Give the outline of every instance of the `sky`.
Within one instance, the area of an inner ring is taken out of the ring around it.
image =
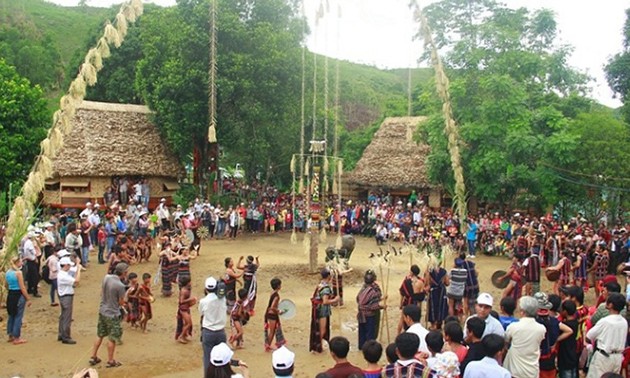
[[[412,19],[412,14],[407,5],[409,0],[304,0],[306,14],[312,32],[307,41],[308,49],[328,56],[384,68],[400,68],[424,66],[417,63],[423,47],[421,42],[412,40],[417,28]],[[606,82],[603,67],[609,59],[622,49],[622,30],[625,19],[625,9],[630,7],[630,0],[502,0],[511,8],[525,7],[532,9],[547,8],[555,12],[559,33],[559,43],[572,45],[575,49],[568,62],[572,66],[586,73],[594,79],[590,86],[592,90],[591,97],[608,106],[617,107],[621,104],[613,95]],[[325,17],[315,24],[315,15],[321,1],[328,1],[330,6]],[[89,6],[107,6],[123,2],[120,0],[87,0]],[[175,0],[145,0],[144,2],[166,6],[175,4]],[[80,0],[46,0],[62,5],[76,5]],[[420,1],[423,6],[433,1]]]

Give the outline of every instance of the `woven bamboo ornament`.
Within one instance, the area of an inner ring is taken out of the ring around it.
[[[343,162],[344,161],[340,160],[338,162],[338,174],[340,178],[343,174]]]
[[[105,39],[106,39],[109,44],[113,44],[116,48],[120,47],[121,43],[122,43],[122,39],[117,30],[112,24],[108,21],[105,27],[104,34]]]
[[[325,227],[322,227],[320,231],[319,238],[320,242],[322,243],[326,242],[327,238],[327,232]]]
[[[306,233],[303,240],[304,253],[307,255],[310,253],[310,248],[311,244],[310,237],[310,231]]]
[[[116,21],[116,29],[121,39],[125,37],[127,34],[128,28],[127,19],[124,14],[121,12],[116,15],[115,23]]]
[[[50,177],[54,174],[53,164],[51,160],[46,154],[42,154],[39,159],[40,159],[40,161],[38,167],[39,171],[43,177]]]
[[[208,132],[208,142],[211,143],[217,143],[216,128],[214,122],[210,125]]]
[[[69,95],[65,95],[61,97],[60,102],[60,108],[64,115],[68,116],[69,118],[74,117],[76,109],[76,101]]]
[[[324,156],[324,160],[322,169],[324,174],[328,173],[329,168],[329,164],[328,157]]]
[[[310,160],[307,159],[305,165],[304,171],[304,175],[308,177],[309,176],[310,166]]]
[[[295,173],[295,165],[296,161],[295,159],[295,155],[293,155],[290,163],[290,171],[291,173]]]
[[[69,93],[72,99],[77,103],[81,103],[86,94],[86,83],[81,74],[79,74],[71,84],[69,89]]]
[[[126,19],[130,22],[135,22],[136,20],[136,12],[133,6],[129,5],[125,6],[124,5],[122,11],[121,9],[121,14],[123,14]]]
[[[338,186],[337,179],[337,175],[335,174],[333,174],[332,192],[333,195],[338,195],[338,189],[337,184]]]
[[[300,176],[298,189],[298,193],[302,194],[304,191],[304,185],[303,178],[304,177]]]
[[[90,49],[86,57],[86,61],[92,64],[96,70],[97,72],[101,70],[103,66],[102,57],[100,51],[96,47]]]
[[[81,70],[80,73],[84,80],[86,84],[90,86],[94,86],[96,84],[97,80],[97,71],[95,67],[89,62],[87,58],[86,57],[86,62],[81,66]]]
[[[135,11],[136,18],[142,15],[143,13],[143,4],[141,0],[131,0],[131,5]]]
[[[293,228],[290,239],[291,244],[293,244],[293,245],[297,244],[297,236],[295,228],[293,226]]]
[[[51,151],[50,140],[47,138],[45,138],[40,144],[41,153],[44,155],[51,155]]]
[[[102,58],[107,58],[111,56],[111,52],[106,38],[105,37],[101,37],[98,42],[96,47],[100,54]]]

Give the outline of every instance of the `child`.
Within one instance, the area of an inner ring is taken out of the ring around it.
[[[138,276],[134,271],[128,275],[129,287],[127,291],[127,321],[131,326],[135,328],[139,325],[136,324],[140,317],[139,300],[138,294],[140,287],[138,281]]]
[[[558,356],[557,365],[560,377],[578,377],[578,367],[577,342],[575,335],[577,334],[578,326],[578,321],[576,315],[576,306],[574,302],[570,300],[565,300],[561,306],[561,312],[563,323],[572,330],[573,334],[566,338],[559,337]]]
[[[441,352],[444,345],[444,340],[441,332],[437,330],[432,330],[426,335],[425,340],[431,356],[427,358],[425,366],[429,367],[430,369],[434,369],[437,360],[435,355]]]
[[[505,297],[501,299],[500,304],[501,315],[499,316],[499,320],[505,331],[511,323],[519,321],[514,317],[514,313],[516,306],[516,302],[513,297],[509,296],[510,297]]]
[[[97,230],[98,253],[98,262],[99,264],[103,264],[107,261],[104,260],[104,252],[106,243],[107,235],[102,224],[99,224]]]
[[[280,292],[282,281],[278,278],[274,278],[269,282],[273,291],[270,296],[264,319],[265,323],[264,327],[265,341],[265,351],[269,351],[273,348],[271,346],[275,335],[276,343],[277,349],[286,343],[283,333],[279,317],[282,312],[277,308],[280,301],[279,290]]]
[[[378,341],[374,340],[370,340],[365,342],[361,350],[364,358],[368,364],[366,369],[363,369],[363,373],[365,378],[380,378],[382,371],[382,366],[378,363],[383,353],[383,349],[381,345]]]
[[[184,276],[179,279],[180,292],[177,315],[177,325],[175,337],[178,342],[185,344],[189,342],[192,335],[192,320],[190,310],[190,306],[196,305],[197,298],[191,296],[191,280],[189,276]]]
[[[230,319],[232,334],[228,340],[234,349],[243,349],[243,344],[244,326],[250,318],[244,308],[244,303],[247,297],[248,291],[243,288],[238,291],[238,298],[230,312]]]
[[[152,311],[151,304],[154,300],[152,294],[150,286],[151,282],[151,275],[148,273],[144,273],[142,277],[143,283],[139,288],[138,293],[138,298],[140,313],[141,314],[140,327],[143,333],[147,333],[147,329],[146,329],[148,321],[152,318]]]

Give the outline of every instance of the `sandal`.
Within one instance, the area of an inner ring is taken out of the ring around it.
[[[113,368],[117,367],[122,366],[122,363],[119,362],[115,360],[111,361],[108,361],[106,365],[106,368]]]
[[[102,360],[96,356],[94,356],[90,358],[89,363],[92,366],[94,366],[101,362],[102,362]]]

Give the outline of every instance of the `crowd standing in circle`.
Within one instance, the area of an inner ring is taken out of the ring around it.
[[[371,193],[367,202],[345,202],[340,206],[332,199],[325,203],[325,227],[345,233],[374,237],[377,244],[400,242],[426,249],[432,260],[425,272],[413,264],[400,285],[400,319],[396,341],[385,347],[376,342],[382,310],[388,306],[374,271],[365,272],[364,283],[357,296],[358,344],[366,360],[362,369],[347,360],[351,341],[330,334],[331,306],[342,299],[333,286],[331,271],[324,270],[312,296],[309,349],[316,354],[328,350],[335,365],[318,376],[413,377],[578,377],[581,370],[589,377],[599,377],[605,373],[617,373],[628,365],[627,335],[628,289],[624,297],[616,275],[628,260],[628,226],[590,223],[579,214],[567,222],[518,214],[483,213],[466,219],[467,233],[460,234],[461,221],[453,213],[430,210],[420,198],[399,199]],[[249,374],[246,363],[233,359],[233,350],[247,346],[246,324],[255,313],[258,285],[256,274],[261,262],[253,256],[225,259],[225,276],[204,279],[204,296],[198,300],[191,291],[192,267],[202,239],[225,238],[234,239],[243,233],[271,233],[307,228],[305,203],[299,197],[294,208],[288,196],[267,187],[265,200],[253,200],[225,208],[197,199],[186,207],[167,207],[165,199],[150,213],[140,180],[133,194],[119,199],[130,183],[122,178],[104,197],[104,206],[88,203],[78,215],[71,210],[54,214],[42,227],[46,230],[31,229],[20,244],[20,256],[6,275],[10,293],[7,302],[9,340],[15,345],[27,342],[21,335],[21,321],[32,297],[41,297],[37,286],[41,277],[51,282],[50,303],[60,309],[58,340],[65,344],[75,344],[69,330],[75,286],[96,253],[97,263],[107,264],[98,316],[97,337],[89,363],[95,366],[102,363],[97,353],[105,337],[108,345],[107,367],[121,366],[114,353],[123,333],[123,322],[146,331],[152,318],[153,284],[161,279],[161,294],[168,297],[178,288],[176,340],[184,345],[192,341],[192,309],[196,304],[202,319],[201,328],[204,374],[209,377],[236,376],[231,366],[238,366],[244,377]],[[272,368],[277,376],[293,376],[295,355],[287,348],[278,306],[282,282],[275,277],[269,284],[271,294],[264,315],[264,350],[272,353]],[[499,299],[481,290],[475,260],[478,252],[512,259],[503,279],[511,281]],[[160,277],[129,272],[157,255],[160,266]],[[552,294],[539,291],[542,272],[559,272]],[[592,288],[597,306],[586,306],[584,297]],[[454,269],[448,270],[440,256],[453,256]],[[237,291],[234,282],[242,277],[245,287]],[[384,350],[389,363],[383,366],[378,365]],[[422,326],[423,314],[431,327]]]

